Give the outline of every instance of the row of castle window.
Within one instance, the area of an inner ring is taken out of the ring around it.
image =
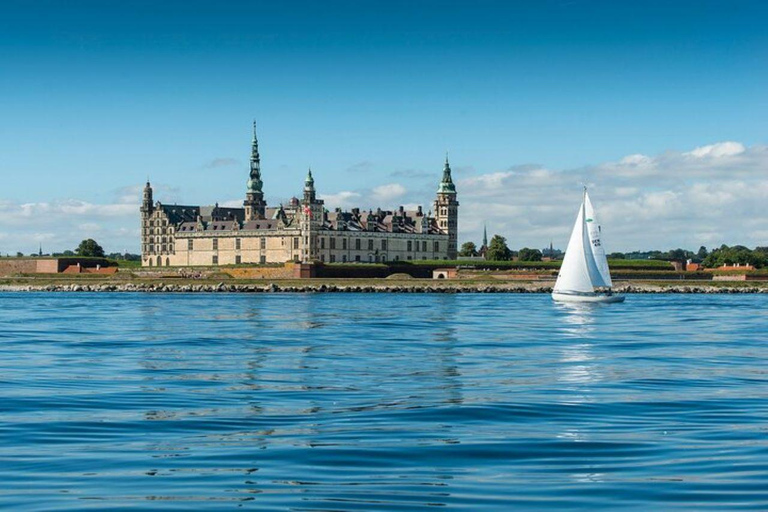
[[[145,245],[144,252],[146,254],[155,254],[156,250],[162,253],[168,253],[175,254],[175,250],[173,245],[159,244],[155,245],[155,244],[150,243]]]
[[[409,241],[406,242],[406,251],[411,252],[427,252],[428,241]],[[329,238],[330,249],[334,251],[337,247],[336,238]],[[380,240],[380,249],[384,251],[388,250],[388,240]],[[219,250],[219,239],[214,238],[212,241],[212,250]],[[362,250],[362,239],[355,239],[355,250]],[[368,239],[367,249],[371,251],[375,250],[373,239]],[[266,237],[260,237],[260,249],[266,249]],[[299,250],[299,237],[293,238],[293,249]],[[191,251],[194,250],[194,240],[189,238],[187,250]],[[235,239],[235,250],[241,250],[241,238]],[[320,237],[320,249],[326,249],[325,237]],[[439,252],[439,241],[433,241],[433,252]],[[347,239],[342,237],[342,250],[347,250]],[[166,240],[164,236],[161,241],[165,244]],[[154,239],[150,238],[148,242],[152,243]],[[305,236],[305,243],[309,242]]]
[[[369,254],[368,256],[369,262],[380,261],[386,261],[386,258],[377,256],[378,255]],[[329,257],[329,262],[334,264],[337,260],[335,255],[331,254]],[[360,255],[356,255],[354,259],[355,262],[359,262],[363,260]],[[347,262],[347,255],[343,253],[342,257],[341,262]],[[322,262],[325,262],[325,255],[321,253],[320,258]],[[393,261],[399,261],[399,256],[395,254]],[[408,255],[406,260],[413,260],[412,256]],[[428,258],[424,255],[421,259],[425,260]]]

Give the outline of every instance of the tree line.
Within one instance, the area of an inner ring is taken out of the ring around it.
[[[606,255],[610,259],[643,259],[685,262],[689,260],[708,268],[715,268],[725,265],[751,265],[757,268],[768,267],[768,246],[759,246],[753,249],[740,245],[729,246],[724,244],[710,251],[703,245],[695,252],[680,248],[663,251],[656,250],[628,252],[629,253],[615,252]],[[485,259],[491,261],[510,261],[516,257],[519,261],[541,261],[545,255],[541,250],[524,247],[518,251],[514,251],[509,248],[505,237],[495,234],[491,239],[485,252]],[[475,257],[481,254],[474,242],[466,242],[461,247],[458,257]],[[562,256],[562,252],[558,250],[545,256],[556,257]]]

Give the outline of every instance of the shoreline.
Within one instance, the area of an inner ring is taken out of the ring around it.
[[[273,282],[262,284],[228,283],[183,284],[159,282],[155,283],[103,283],[19,284],[0,284],[0,292],[79,292],[124,293],[136,292],[149,293],[449,293],[460,293],[464,294],[485,293],[548,294],[552,291],[551,285],[528,283],[500,284],[447,282],[443,281],[438,284],[417,284],[405,283],[391,284],[381,283],[359,284],[282,284]],[[768,294],[768,287],[721,285],[717,286],[705,285],[661,285],[645,283],[634,283],[614,287],[615,293],[630,294]]]

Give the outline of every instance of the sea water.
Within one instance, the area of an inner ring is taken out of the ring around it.
[[[240,505],[260,510],[415,510],[439,507],[456,510],[565,509],[768,509],[768,295],[630,295],[624,304],[579,307],[556,304],[546,295],[480,294],[170,294],[0,293],[0,509],[229,509]]]

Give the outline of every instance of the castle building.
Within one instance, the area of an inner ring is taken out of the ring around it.
[[[243,208],[171,205],[153,201],[153,190],[149,182],[145,185],[141,209],[141,249],[143,266],[197,266],[299,262],[368,262],[405,261],[421,259],[457,259],[458,200],[447,156],[433,207],[434,211],[425,212],[421,206],[414,210],[406,210],[401,206],[394,210],[352,208],[349,212],[337,207],[334,211],[326,210],[323,199],[318,199],[311,169],[307,174],[301,199],[293,197],[288,204],[270,207],[265,203],[257,137],[254,123],[249,179],[247,181]]]

